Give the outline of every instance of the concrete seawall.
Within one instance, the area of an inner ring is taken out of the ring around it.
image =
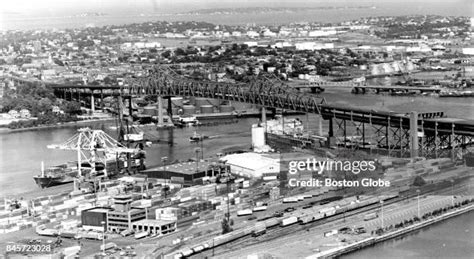
[[[469,206],[452,211],[431,219],[409,226],[405,228],[388,233],[380,236],[368,238],[345,246],[335,248],[320,252],[316,254],[306,257],[306,259],[326,258],[331,257],[329,258],[340,256],[351,252],[357,250],[394,238],[398,237],[441,221],[466,213],[474,209],[474,205],[469,205]]]

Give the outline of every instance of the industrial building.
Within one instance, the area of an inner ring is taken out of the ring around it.
[[[114,210],[109,211],[107,215],[107,230],[109,231],[118,233],[124,230],[131,229],[134,222],[145,219],[147,214],[145,209],[131,208],[132,199],[131,195],[120,195],[114,197],[114,204],[113,206]]]
[[[174,207],[165,207],[163,208],[159,208],[155,210],[155,216],[157,220],[174,220],[178,219],[178,215],[180,214],[180,208]]]
[[[110,210],[110,208],[103,208],[97,207],[95,208],[87,209],[81,212],[81,221],[83,229],[88,230],[104,231],[104,226],[101,222],[105,222],[105,226],[107,223],[107,215]]]
[[[231,172],[238,175],[249,178],[259,178],[263,177],[267,175],[278,175],[280,171],[280,158],[278,154],[262,154],[249,152],[247,153],[233,154],[222,157],[221,160],[231,167],[230,168]]]
[[[139,232],[143,232],[144,231],[149,233],[158,235],[162,235],[176,231],[177,225],[177,221],[175,220],[169,220],[147,219],[142,219],[144,220],[137,221],[133,223],[131,229],[137,233]]]
[[[213,161],[195,161],[193,162],[186,162],[163,166],[148,169],[140,172],[145,175],[146,175],[150,178],[167,179],[189,185],[196,180],[207,176],[212,177],[216,176],[220,174],[226,173],[230,170],[229,166]]]

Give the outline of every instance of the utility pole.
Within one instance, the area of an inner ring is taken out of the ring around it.
[[[451,191],[452,201],[452,205],[454,208],[454,180],[451,179],[450,181],[451,183],[451,188],[452,186]]]
[[[380,201],[381,205],[381,227],[383,231],[384,225],[384,220],[383,209],[383,205],[384,201],[382,200]]]
[[[103,226],[103,231],[102,242],[103,240],[102,245],[102,254],[103,256],[107,255],[105,253],[105,221],[101,221],[101,225]]]
[[[417,204],[417,210],[418,218],[421,219],[420,216],[420,198],[419,200],[420,196],[420,191],[418,188],[417,191],[416,191],[418,195],[417,196],[417,201],[418,199]]]
[[[199,156],[198,156],[201,151],[199,148],[197,148],[195,149],[196,157],[196,170],[195,174],[197,174],[199,171]],[[192,184],[194,181],[194,173],[192,176]]]

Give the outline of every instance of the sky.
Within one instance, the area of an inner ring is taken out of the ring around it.
[[[5,15],[21,14],[22,15],[33,15],[56,16],[66,13],[70,14],[84,12],[102,12],[106,13],[129,12],[175,12],[199,9],[220,7],[275,6],[290,6],[295,7],[302,6],[329,5],[336,5],[340,4],[349,5],[375,5],[387,3],[400,3],[401,5],[422,4],[430,5],[438,3],[457,5],[465,7],[474,15],[472,0],[363,0],[359,1],[347,0],[4,0],[1,4],[1,13]]]

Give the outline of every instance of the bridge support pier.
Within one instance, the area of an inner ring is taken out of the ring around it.
[[[333,144],[335,144],[334,130],[333,119],[331,118],[329,118],[329,128],[327,141],[326,146],[329,147]]]
[[[157,97],[158,101],[158,127],[162,127],[164,126],[163,113],[163,100],[162,96],[159,96]]]
[[[172,104],[171,96],[167,97],[167,112],[170,119],[172,119],[173,115]]]
[[[100,90],[100,95],[101,93],[100,100],[100,106],[102,111],[104,111],[104,101],[103,101],[104,99],[103,90]]]
[[[266,108],[264,107],[262,107],[261,112],[261,120],[262,124],[266,123],[267,119],[266,118]]]
[[[91,112],[94,113],[95,111],[95,101],[93,91],[91,94]]]
[[[322,122],[323,124],[323,119],[321,115],[319,115],[318,118],[318,130],[319,136],[323,136],[323,129]]]
[[[411,158],[415,158],[418,157],[419,152],[418,133],[418,112],[414,111],[410,113],[410,150]]]

